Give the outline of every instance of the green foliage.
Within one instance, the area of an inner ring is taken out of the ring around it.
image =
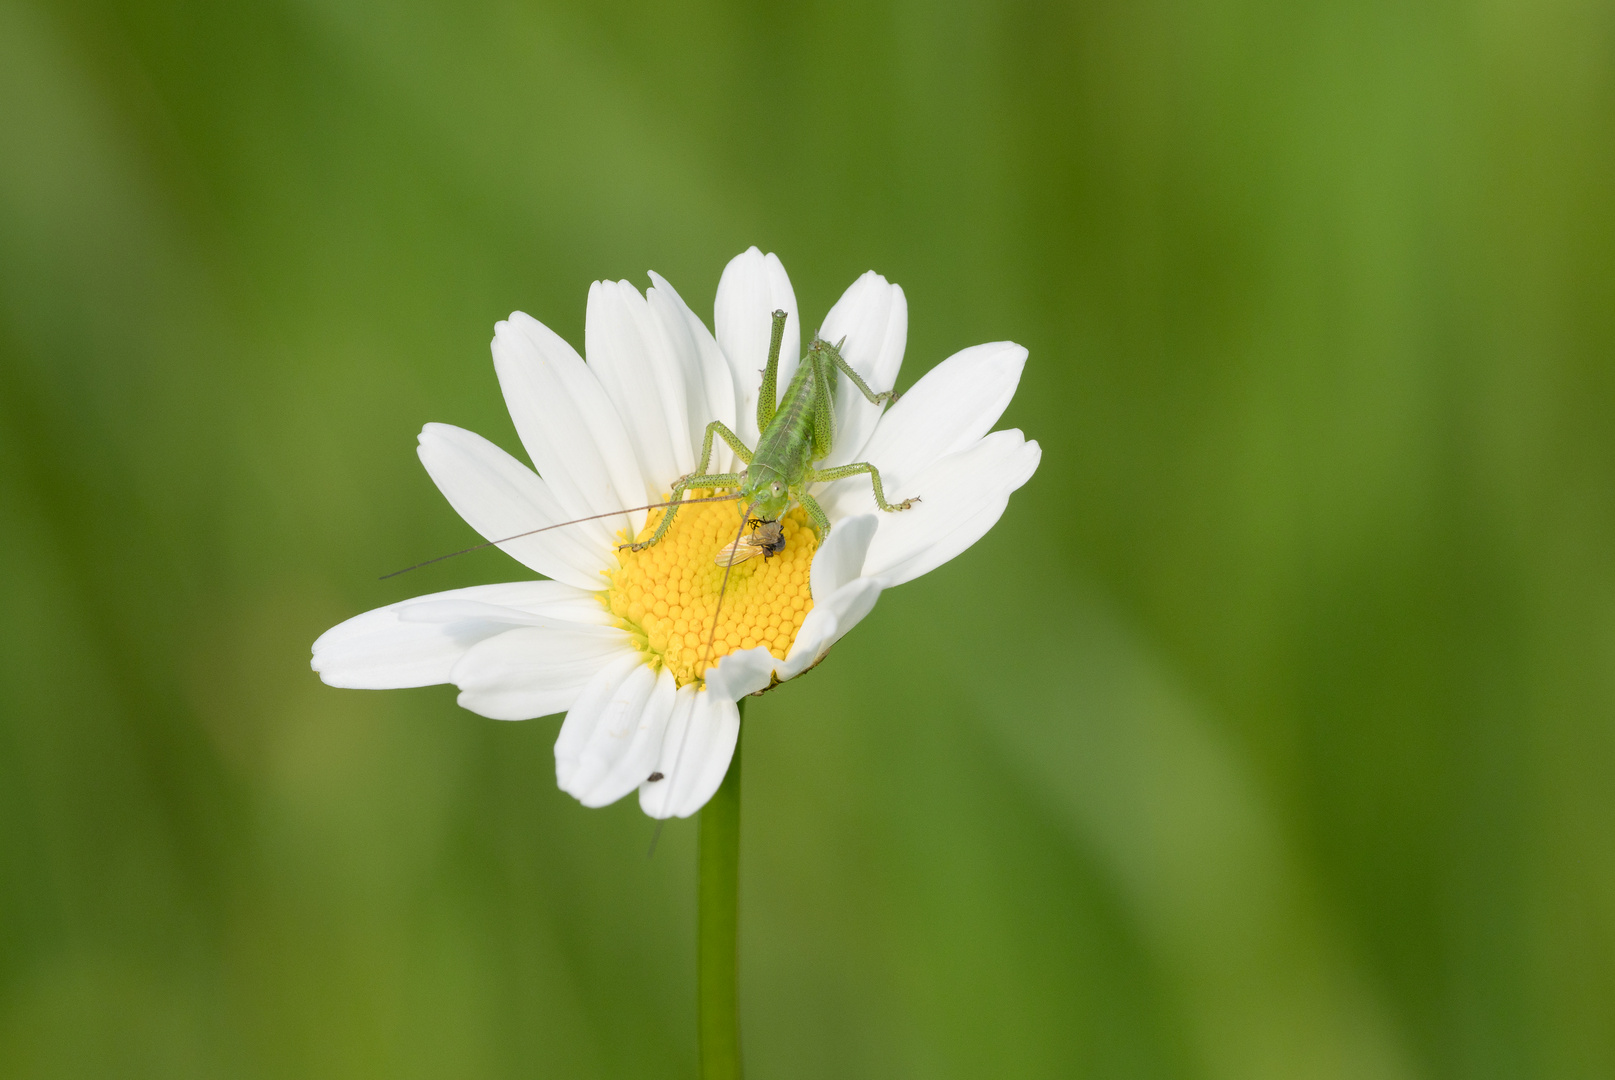
[[[690,1077],[695,1070],[694,822],[673,822],[647,862],[652,825],[632,803],[585,811],[553,786],[554,719],[507,725],[457,710],[450,688],[374,693],[327,689],[308,670],[308,644],[335,621],[407,595],[520,575],[490,551],[381,583],[376,576],[472,540],[414,460],[413,437],[426,420],[459,423],[517,450],[486,350],[493,322],[520,307],[581,345],[587,282],[661,271],[704,313],[725,260],[753,242],[786,260],[810,329],[856,273],[875,267],[908,290],[912,324],[902,388],[958,347],[1008,337],[1032,352],[1009,422],[1043,443],[1043,466],[988,539],[944,569],[894,591],[818,671],[754,703],[748,722],[741,894],[743,1035],[753,1077],[1589,1078],[1615,1076],[1615,84],[1615,8],[1588,0],[886,4],[392,3],[7,0],[0,9],[0,1068],[5,1077]]]

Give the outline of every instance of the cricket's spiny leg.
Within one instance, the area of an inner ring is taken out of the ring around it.
[[[702,454],[697,472],[704,475],[710,467],[714,435],[721,437],[743,463],[749,465],[752,459],[752,453],[743,443],[740,438],[720,421],[715,420],[709,423],[705,431]]]
[[[877,405],[897,399],[898,395],[895,390],[877,393],[863,380],[857,372],[841,355],[838,348],[831,348],[827,350],[832,361],[839,370],[847,375],[868,401]]]
[[[818,541],[822,545],[829,535],[831,527],[827,514],[816,500],[804,490],[793,492],[793,497],[801,505],[808,515],[818,533]]]
[[[788,315],[782,309],[772,312],[772,325],[769,351],[758,398],[756,415],[758,432],[766,431],[775,414],[777,407],[776,386],[780,351]]]
[[[690,488],[738,488],[744,480],[744,473],[722,474],[692,475],[681,478],[673,485],[671,503],[652,537],[648,540],[635,543],[619,545],[619,550],[626,547],[635,552],[648,548],[662,539],[678,512],[684,492]]]
[[[884,495],[882,483],[878,469],[869,462],[857,462],[833,468],[821,470],[817,469],[809,470],[809,482],[827,482],[865,473],[870,477],[876,503],[881,510],[890,512],[908,509],[914,504],[922,500],[917,496],[908,498],[897,504],[888,503]]]
[[[834,424],[832,411],[833,393],[832,381],[829,375],[834,369],[827,366],[820,351],[815,349],[808,353],[805,361],[812,366],[816,387],[812,435],[814,460],[828,456],[833,446]]]

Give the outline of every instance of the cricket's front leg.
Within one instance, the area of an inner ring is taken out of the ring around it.
[[[887,503],[878,469],[868,462],[857,462],[833,468],[809,470],[809,482],[826,482],[866,473],[870,476],[874,497],[879,509],[890,512],[905,510],[921,501],[918,496],[907,498],[896,504]]]
[[[818,541],[822,545],[829,535],[831,527],[827,514],[816,500],[804,490],[794,491],[793,496],[807,513],[818,534]]]
[[[844,338],[836,346],[828,350],[831,360],[840,371],[849,377],[860,392],[870,403],[878,405],[883,403],[897,401],[898,395],[895,389],[878,393],[873,390],[842,355],[839,350]]]
[[[653,535],[648,540],[618,545],[618,551],[626,548],[635,552],[642,551],[660,541],[667,531],[681,506],[683,494],[690,488],[738,488],[744,481],[744,473],[729,473],[725,474],[696,474],[681,478],[673,485],[671,503]]]
[[[714,420],[707,425],[704,436],[702,453],[697,474],[706,474],[710,467],[714,435],[721,437],[724,441],[744,464],[749,465],[752,459],[752,452],[744,444],[736,434],[720,421]]]

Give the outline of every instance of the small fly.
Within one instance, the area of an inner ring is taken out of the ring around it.
[[[728,567],[741,564],[759,555],[767,560],[780,553],[785,549],[786,544],[780,520],[766,521],[754,518],[749,521],[754,530],[720,549],[714,558],[715,565]]]

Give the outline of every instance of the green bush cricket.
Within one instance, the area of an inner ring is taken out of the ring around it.
[[[704,651],[703,668],[710,655],[733,566],[761,553],[767,559],[784,547],[779,522],[794,502],[804,507],[823,543],[831,531],[829,518],[807,489],[809,485],[868,473],[878,508],[891,512],[907,509],[919,500],[914,496],[895,504],[887,503],[877,467],[864,461],[827,469],[812,467],[831,453],[834,429],[832,406],[838,374],[845,374],[869,402],[879,405],[895,399],[895,390],[875,393],[841,355],[840,348],[815,337],[777,405],[776,394],[779,355],[787,318],[785,310],[773,311],[770,344],[757,404],[757,427],[761,434],[754,451],[721,421],[713,420],[706,427],[698,471],[675,482],[666,513],[650,539],[619,546],[636,552],[654,545],[665,535],[680,507],[687,489],[734,489],[745,505],[735,540],[719,551],[715,560],[725,571]],[[746,467],[740,472],[708,474],[715,436],[722,439]],[[685,729],[672,767],[677,770],[689,732]],[[749,524],[754,530],[749,538],[744,535]],[[655,772],[652,783],[664,777]]]
[[[748,502],[741,529],[754,522],[765,539],[746,554],[740,540],[720,552],[719,565],[731,565],[759,552],[771,556],[779,536],[774,527],[793,502],[805,508],[823,543],[831,529],[827,515],[808,491],[808,485],[868,473],[877,506],[884,511],[905,510],[919,500],[911,497],[895,504],[887,503],[878,469],[867,461],[826,469],[815,469],[812,463],[830,455],[834,430],[832,405],[839,375],[844,373],[870,403],[879,405],[895,399],[896,391],[874,392],[842,356],[839,347],[815,338],[776,406],[776,385],[780,351],[787,315],[775,310],[767,360],[757,404],[757,425],[761,435],[755,450],[748,449],[734,432],[717,419],[707,424],[698,471],[674,483],[670,506],[650,540],[622,545],[638,552],[660,540],[675,518],[684,492],[692,488],[735,489],[739,500]],[[746,467],[740,472],[708,474],[715,435],[723,440]]]

